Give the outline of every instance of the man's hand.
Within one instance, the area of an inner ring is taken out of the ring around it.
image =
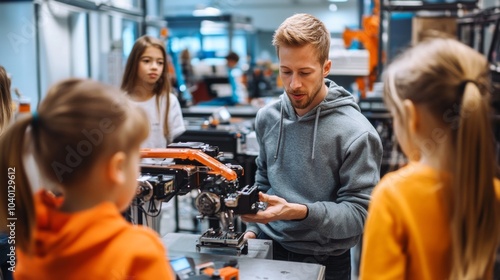
[[[255,239],[257,237],[254,232],[250,231],[246,232],[244,235],[244,239]]]
[[[273,221],[282,220],[289,220],[302,219],[306,217],[307,213],[307,207],[301,204],[289,203],[284,199],[274,195],[268,195],[261,192],[259,194],[259,200],[262,202],[267,203],[267,207],[264,211],[260,211],[254,214],[241,215],[241,219],[245,222],[249,222],[260,223],[266,224]]]

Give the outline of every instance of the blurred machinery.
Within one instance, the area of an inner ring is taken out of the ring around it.
[[[196,245],[198,252],[203,247],[210,247],[234,249],[240,254],[247,254],[248,250],[247,242],[243,237],[243,233],[235,231],[235,215],[256,213],[260,209],[264,208],[263,204],[258,201],[258,186],[240,186],[238,179],[243,175],[243,169],[240,165],[224,164],[219,160],[223,155],[219,151],[218,147],[198,142],[180,142],[171,144],[165,149],[141,149],[141,158],[165,158],[174,159],[174,161],[164,165],[142,165],[136,197],[131,207],[131,217],[139,224],[143,224],[142,218],[143,214],[156,220],[161,210],[161,202],[167,202],[176,196],[196,192],[195,206],[199,212],[199,219],[207,218],[211,221],[209,229],[201,235]],[[157,227],[158,221],[150,226],[158,231]]]
[[[374,6],[372,10],[372,14],[363,16],[362,23],[362,30],[352,30],[347,27],[343,33],[344,44],[347,49],[350,46],[353,40],[356,40],[363,44],[364,48],[369,52],[369,69],[368,82],[365,81],[366,77],[358,77],[356,80],[362,98],[365,98],[368,90],[372,90],[377,77],[377,68],[379,57],[379,37],[380,15],[380,4],[379,0],[373,0]]]

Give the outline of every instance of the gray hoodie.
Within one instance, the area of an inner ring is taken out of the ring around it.
[[[321,103],[302,117],[297,116],[287,95],[283,93],[278,101],[263,108],[257,113],[255,124],[256,135],[260,146],[260,151],[257,160],[256,184],[267,194],[279,196],[291,203],[305,204],[308,208],[308,214],[305,219],[298,221],[276,221],[265,224],[248,223],[247,229],[256,233],[263,232],[289,250],[298,253],[312,255],[339,255],[355,245],[363,232],[371,191],[379,181],[382,156],[382,145],[378,134],[372,125],[360,112],[358,107],[350,93],[330,80],[324,79],[329,92]]]

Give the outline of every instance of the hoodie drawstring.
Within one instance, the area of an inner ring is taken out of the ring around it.
[[[319,106],[316,112],[315,122],[314,129],[313,137],[312,154],[311,159],[314,160],[315,149],[315,145],[317,136],[317,130],[319,119],[321,109]]]
[[[283,127],[283,118],[284,120],[283,111],[283,104],[281,104],[280,117],[280,123],[279,134],[277,147],[276,152],[274,158],[276,161],[280,147],[281,140]]]

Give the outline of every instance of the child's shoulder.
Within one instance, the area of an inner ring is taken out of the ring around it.
[[[148,248],[155,247],[159,247],[163,248],[163,245],[159,236],[156,232],[149,228],[141,225],[129,225],[122,233],[122,238],[124,242],[130,242],[130,244],[134,244],[135,246],[150,247]]]
[[[423,191],[423,185],[436,184],[440,179],[438,172],[430,168],[418,163],[409,163],[409,164],[395,171],[386,174],[380,181],[374,189],[374,194],[379,194],[398,196],[403,195],[406,193],[413,193]]]
[[[412,180],[416,177],[420,177],[428,175],[430,172],[429,170],[420,164],[411,162],[397,170],[388,173],[382,177],[379,184],[390,185],[394,185],[394,183],[405,183]]]
[[[113,243],[112,248],[118,248],[119,254],[118,258],[122,257],[129,260],[155,261],[155,259],[166,257],[166,250],[158,234],[149,228],[142,226],[130,225],[130,224],[123,229],[115,237],[112,242]]]

